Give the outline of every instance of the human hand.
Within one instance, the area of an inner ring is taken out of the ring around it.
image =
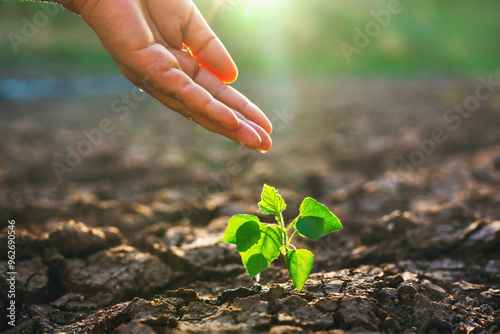
[[[272,145],[270,136],[272,125],[262,111],[239,92],[225,84],[234,81],[237,76],[237,69],[225,48],[209,27],[191,0],[64,0],[60,2],[68,9],[81,15],[96,33],[106,49],[117,63],[124,75],[135,85],[153,96],[167,107],[196,122],[210,131],[221,134],[249,148],[267,151]]]

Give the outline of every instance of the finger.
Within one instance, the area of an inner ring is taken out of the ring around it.
[[[239,120],[229,108],[219,101],[215,99],[204,89],[192,81],[185,84],[183,88],[180,89],[176,97],[190,110],[195,113],[208,119],[212,122],[223,126],[229,130],[234,130],[238,128],[239,124]],[[185,75],[182,71],[181,73]]]
[[[181,50],[171,50],[171,52],[176,58],[184,72],[185,72],[198,84],[204,88],[215,98],[234,110],[239,111],[243,116],[245,118],[249,119],[257,125],[264,129],[269,135],[272,131],[272,124],[266,116],[256,105],[252,103],[243,95],[231,87],[225,84],[212,73],[205,68],[198,65],[198,64],[189,53]]]
[[[270,150],[272,146],[272,140],[271,138],[263,129],[252,122],[247,120],[243,120],[239,123],[244,123],[249,125],[250,126],[257,132],[259,136],[261,141],[261,145],[258,149],[263,152],[266,152]]]
[[[222,81],[226,83],[234,82],[238,76],[238,72],[235,64],[222,43],[213,32],[208,25],[197,8],[193,5],[190,18],[184,34],[184,44],[188,47],[200,64],[208,69],[218,77]]]
[[[164,40],[171,46],[177,49],[182,49],[184,40],[183,34],[183,30],[190,18],[193,5],[191,1],[181,0],[174,1],[164,0],[149,0],[144,1],[147,12],[153,24],[158,30]]]
[[[241,119],[239,123],[243,123],[247,124],[253,128],[258,134],[261,140],[261,144],[259,148],[260,151],[265,152],[269,151],[271,149],[272,145],[272,140],[268,133],[262,128],[251,121],[247,119],[246,119],[237,112],[235,110],[235,114]]]
[[[241,121],[239,126],[237,130],[232,131],[217,125],[202,117],[195,116],[195,121],[206,129],[212,132],[220,134],[241,144],[251,149],[259,149],[262,143],[261,139],[257,131],[244,121]]]
[[[207,24],[194,4],[189,0],[170,1],[160,0],[149,0],[145,2],[149,15],[165,41],[170,45],[177,49],[182,49],[184,45],[188,47],[194,56],[201,65],[205,66],[224,82],[233,82],[237,76],[237,70],[235,65],[224,46]]]
[[[256,105],[251,102],[243,95],[233,88],[226,85],[206,69],[200,66],[193,80],[198,84],[203,87],[215,98],[231,108],[241,113],[245,118],[249,119],[262,128],[270,135],[272,131],[272,124],[266,116]],[[179,60],[182,67],[183,65],[183,60]]]

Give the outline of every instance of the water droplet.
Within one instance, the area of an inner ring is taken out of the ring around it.
[[[256,282],[258,282],[260,281],[260,274],[258,274],[255,276]]]

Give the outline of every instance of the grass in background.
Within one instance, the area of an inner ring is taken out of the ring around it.
[[[38,32],[33,38],[27,38],[28,43],[19,45],[17,54],[8,38],[9,32],[23,37],[22,30],[26,19],[33,24],[33,16],[44,7],[53,10],[59,5],[26,1],[10,1],[0,1],[0,47],[2,51],[0,55],[0,76],[25,76],[55,74],[81,74],[111,72],[119,71],[118,67],[102,46],[98,38],[85,22],[77,15],[61,8],[53,17],[49,18],[48,23],[38,28]]]
[[[277,76],[346,74],[351,75],[419,75],[464,74],[492,71],[500,68],[500,2],[491,0],[472,2],[468,0],[442,1],[401,1],[402,11],[391,17],[391,22],[365,47],[348,62],[339,47],[342,42],[355,46],[354,39],[356,26],[364,31],[366,24],[374,20],[372,13],[388,8],[388,1],[336,0],[270,0],[266,1],[246,0],[226,0],[227,7],[215,14],[213,10],[216,0],[197,0],[195,2],[228,49],[238,65],[241,75],[268,74]],[[98,73],[119,71],[92,31],[76,14],[61,10],[25,45],[20,45],[20,53],[15,53],[7,37],[9,32],[20,34],[23,24],[22,17],[32,20],[33,15],[43,7],[52,4],[10,1],[0,1],[0,76],[35,75],[59,73]]]

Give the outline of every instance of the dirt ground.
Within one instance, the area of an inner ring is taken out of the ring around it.
[[[210,134],[134,90],[125,95],[47,100],[26,102],[0,101],[0,331],[11,333],[175,333],[187,332],[270,333],[328,332],[333,333],[500,333],[500,94],[498,85],[484,86],[485,78],[391,79],[334,79],[241,80],[237,87],[265,110],[275,125],[273,150],[265,154],[250,151]],[[258,215],[257,204],[264,183],[277,187],[288,204],[284,219],[293,219],[303,198],[310,195],[329,207],[342,221],[344,229],[316,241],[297,241],[295,245],[313,250],[315,263],[311,276],[300,293],[292,286],[282,257],[263,272],[259,283],[250,280],[233,245],[219,243],[230,215],[246,213]],[[8,241],[9,221],[15,221],[15,298],[9,298]],[[15,301],[15,328],[8,324],[11,299]]]

